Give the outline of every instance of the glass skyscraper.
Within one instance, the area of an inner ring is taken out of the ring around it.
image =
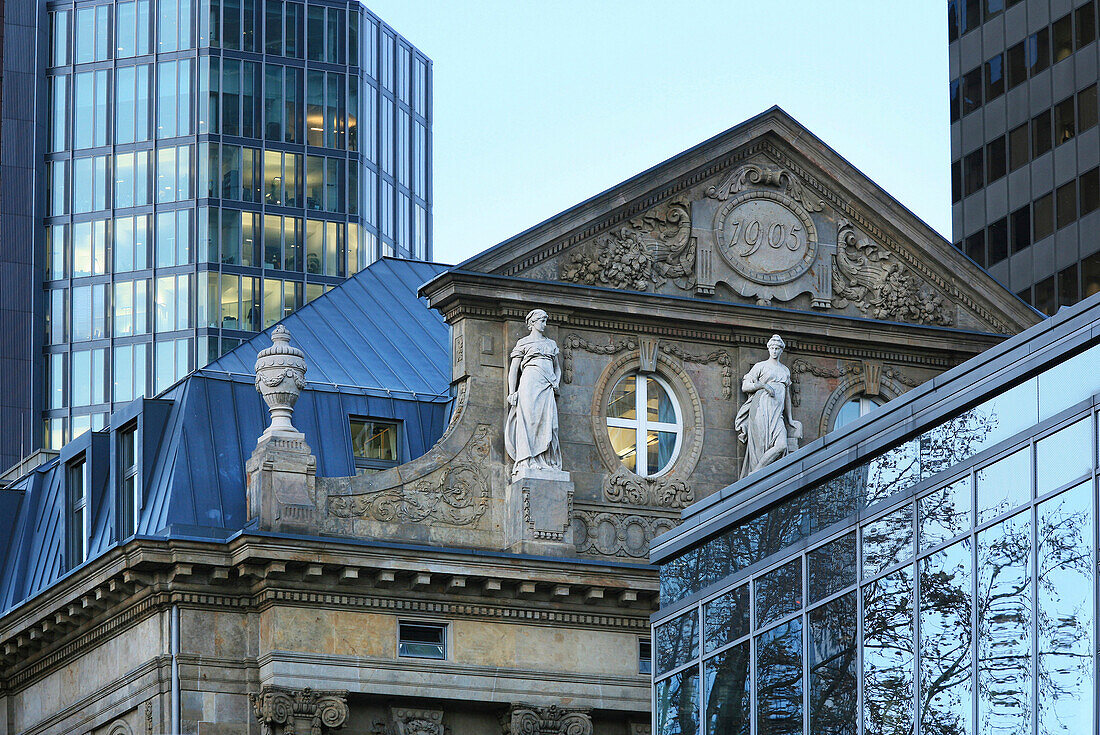
[[[31,416],[39,416],[32,442],[53,449],[105,420],[112,407],[141,395],[151,396],[383,256],[431,259],[431,61],[358,2],[267,0],[117,0],[113,2],[38,2],[33,29],[6,21],[5,44],[26,43],[36,59],[34,94],[21,102],[4,99],[5,115],[22,104],[33,110],[30,141],[12,141],[5,122],[5,145],[34,147],[21,155],[32,165],[35,201],[31,284],[22,284],[35,323],[26,346],[42,361],[32,371],[43,392],[26,387]],[[5,445],[6,465],[28,449]],[[33,195],[4,187],[7,202]]]

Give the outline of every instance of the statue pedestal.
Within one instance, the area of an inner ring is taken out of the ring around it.
[[[304,439],[300,440],[266,436],[262,436],[246,465],[248,520],[257,519],[261,530],[295,533],[314,533],[316,461]]]
[[[505,543],[507,551],[538,555],[571,555],[575,553],[572,524],[572,512],[574,485],[570,480],[569,473],[555,470],[521,472],[506,488],[506,508]]]

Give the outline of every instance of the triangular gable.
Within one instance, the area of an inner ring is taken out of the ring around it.
[[[1015,333],[1038,321],[1040,316],[824,143],[779,108],[773,108],[462,263],[460,269],[634,291],[662,293],[1003,334]]]

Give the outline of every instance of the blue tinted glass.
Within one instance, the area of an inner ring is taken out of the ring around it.
[[[1025,511],[978,533],[977,615],[978,630],[978,732],[1025,732],[1030,724],[1032,695],[1031,656],[1032,651],[1031,534],[1030,511]]]
[[[976,477],[976,492],[979,524],[1011,510],[1027,501],[1031,496],[1030,448],[1024,448],[1002,458],[978,471]]]
[[[905,567],[893,573],[864,586],[863,655],[863,714],[865,735],[894,735],[913,732],[913,695],[914,639],[912,605],[912,567]]]
[[[864,526],[862,532],[863,574],[865,578],[872,576],[912,556],[913,552],[913,506],[909,504],[900,509]]]
[[[656,684],[656,713],[657,735],[697,735],[699,720],[698,706],[699,694],[699,675],[697,669],[693,668],[679,673]]]
[[[1092,482],[1088,481],[1038,505],[1037,517],[1038,569],[1039,731],[1041,735],[1090,732],[1093,724],[1095,679],[1094,662],[1094,570]]]
[[[904,490],[919,481],[921,476],[920,453],[920,440],[911,440],[873,459],[865,465],[866,481],[863,506],[869,506]]]
[[[972,575],[971,541],[968,537],[920,561],[919,587],[921,639],[920,662],[920,728],[922,732],[964,735],[973,732],[972,721],[973,676],[971,651]]]
[[[1038,441],[1036,447],[1036,462],[1037,494],[1042,495],[1080,478],[1091,470],[1093,465],[1091,428],[1092,420],[1091,415]]]
[[[697,610],[693,607],[690,611],[656,628],[657,668],[658,674],[674,669],[697,657],[699,652]]]
[[[1038,376],[1039,406],[1039,419],[1044,420],[1068,408],[1100,391],[1100,345],[1096,345],[1073,357],[1050,367]]]
[[[855,735],[856,729],[856,627],[857,617],[855,592],[851,592],[811,611],[809,615],[810,732],[816,735]]]
[[[800,557],[758,578],[755,583],[756,626],[761,627],[772,621],[777,620],[800,609],[802,605],[802,576],[801,559]]]
[[[709,652],[748,634],[750,616],[748,586],[744,585],[714,599],[705,606],[704,619],[704,651]]]
[[[963,478],[918,500],[920,549],[924,550],[935,546],[969,530],[972,522],[972,477],[968,474]]]
[[[802,733],[802,618],[797,618],[756,637],[757,661],[757,734],[762,735],[793,735]]]
[[[808,596],[811,604],[854,584],[856,580],[856,533],[851,533],[818,548],[807,555],[808,569]]]
[[[749,735],[751,719],[749,664],[749,642],[745,641],[705,662],[706,698],[706,735]]]

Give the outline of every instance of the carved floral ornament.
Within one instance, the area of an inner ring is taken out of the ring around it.
[[[513,705],[509,717],[506,721],[508,735],[593,735],[593,723],[588,710],[563,708],[555,705],[548,707],[539,707],[520,705]]]
[[[325,735],[345,725],[349,713],[345,691],[315,691],[309,688],[298,690],[265,686],[260,694],[249,694],[255,718],[260,724],[262,735]],[[307,729],[299,729],[300,724]]]
[[[585,554],[642,559],[648,558],[650,543],[652,539],[674,528],[678,522],[672,518],[662,517],[646,514],[622,513],[577,509],[573,513],[574,540],[578,553]]]
[[[680,288],[687,290],[694,287],[695,243],[691,236],[690,204],[680,199],[675,199],[631,220],[627,224],[595,238],[594,247],[583,247],[573,252],[560,268],[560,280],[587,285],[605,286],[626,290],[645,291],[671,280]]]
[[[835,257],[833,273],[833,306],[838,309],[853,304],[864,314],[878,319],[945,326],[953,324],[953,315],[943,296],[915,276],[894,258],[886,249],[856,230],[848,220],[842,219],[839,223],[837,252]]]

